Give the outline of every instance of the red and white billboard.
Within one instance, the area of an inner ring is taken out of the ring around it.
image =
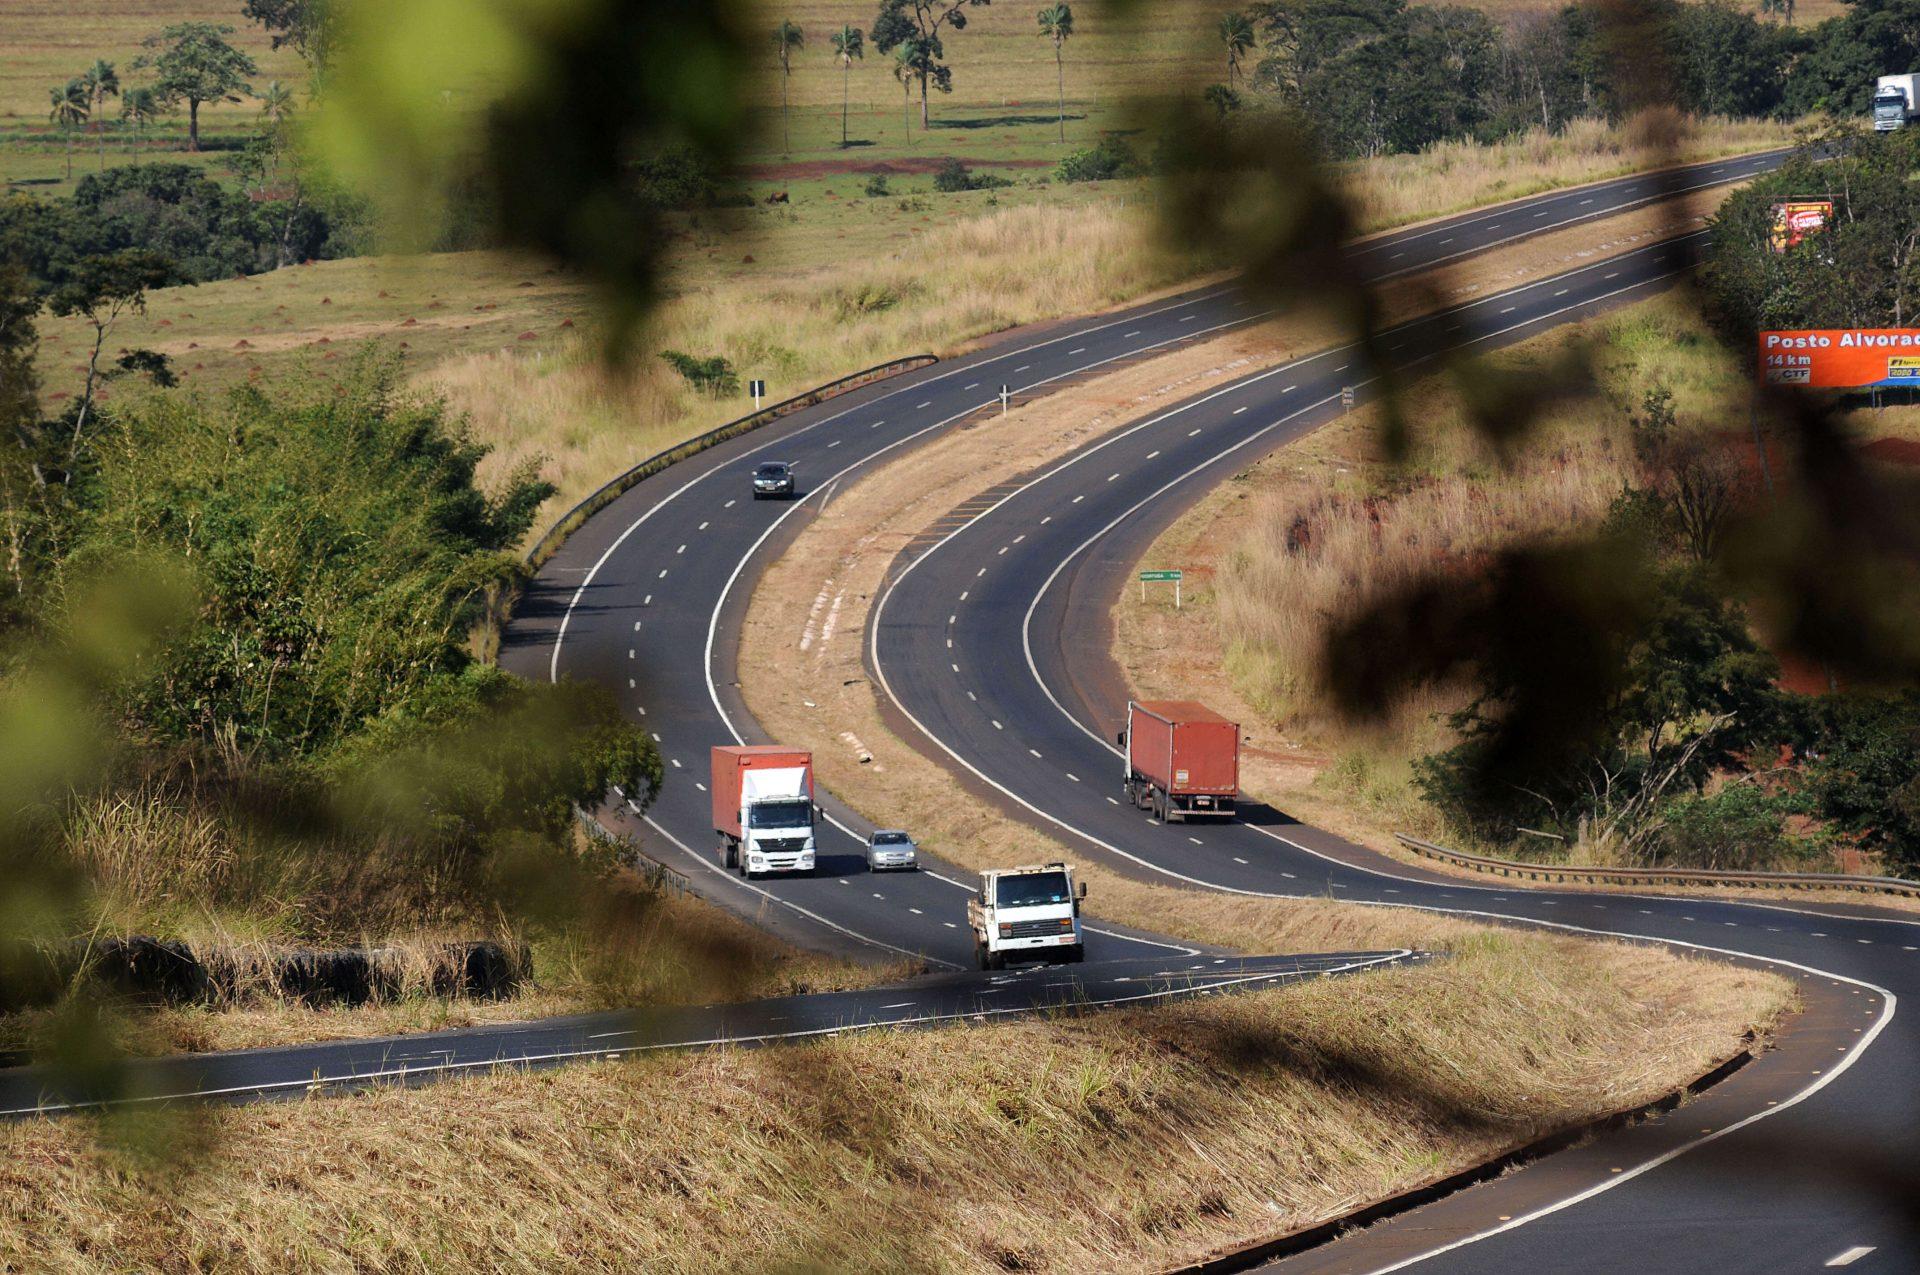
[[[1770,238],[1772,249],[1775,253],[1782,253],[1823,229],[1831,219],[1833,212],[1832,200],[1799,200],[1773,204],[1773,226]]]
[[[1758,371],[1763,384],[1824,388],[1901,387],[1920,388],[1920,328],[1897,329],[1822,329],[1763,331],[1758,336]]]

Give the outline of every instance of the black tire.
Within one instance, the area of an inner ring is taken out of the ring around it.
[[[976,941],[975,956],[977,968],[983,971],[990,969],[989,954],[984,944]]]
[[[1084,949],[1084,944],[1077,944],[1066,950],[1065,963],[1075,964],[1083,963],[1085,958]]]

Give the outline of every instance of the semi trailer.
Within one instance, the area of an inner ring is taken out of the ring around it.
[[[1194,701],[1128,702],[1126,729],[1117,738],[1125,754],[1124,789],[1130,801],[1164,823],[1183,822],[1191,818],[1231,818],[1235,813],[1238,784],[1239,725]]]
[[[711,751],[711,796],[714,828],[720,839],[719,853],[722,866],[750,878],[768,872],[811,873],[816,863],[815,816],[810,752],[776,746],[715,746]]]
[[[1876,131],[1889,131],[1920,122],[1920,72],[1878,77],[1873,102],[1873,126]]]

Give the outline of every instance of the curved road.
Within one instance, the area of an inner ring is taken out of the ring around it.
[[[1807,1010],[1780,1049],[1681,1111],[1288,1261],[1289,1269],[1780,1271],[1843,1261],[1858,1270],[1920,1267],[1912,1226],[1916,1042],[1894,1024],[1899,992],[1915,989],[1920,924],[1870,910],[1490,888],[1410,867],[1259,809],[1238,824],[1160,828],[1118,801],[1118,758],[1108,744],[1124,689],[1106,654],[1106,608],[1146,542],[1210,484],[1335,412],[1342,386],[1366,396],[1372,373],[1352,350],[1331,350],[1242,380],[1101,439],[1003,493],[954,533],[899,564],[870,626],[872,671],[933,748],[1003,801],[1128,871],[1212,889],[1270,895],[1324,895],[1652,941],[1763,965],[1800,979]],[[1020,332],[976,354],[858,392],[726,445],[639,486],[587,525],[545,569],[511,629],[503,662],[527,674],[605,681],[657,732],[672,778],[646,819],[627,821],[651,854],[686,871],[708,895],[802,942],[853,950],[923,952],[935,963],[966,960],[959,884],[946,869],[880,881],[856,870],[855,840],[869,825],[827,799],[842,832],[822,877],[748,886],[714,866],[702,778],[709,744],[759,738],[731,682],[738,625],[755,574],[842,480],[990,404],[1002,383],[1024,398],[1068,378],[1261,317],[1255,301],[1222,287],[1088,320]],[[1624,255],[1393,329],[1376,348],[1406,366],[1450,350],[1508,342],[1659,290],[1690,263],[1686,240]],[[1766,156],[1608,183],[1509,204],[1372,240],[1354,251],[1361,272],[1383,278],[1697,185],[1738,179],[1777,162]],[[763,458],[797,462],[802,499],[774,507],[743,500],[746,470]],[[1113,957],[1164,939],[1108,932],[1094,957]]]

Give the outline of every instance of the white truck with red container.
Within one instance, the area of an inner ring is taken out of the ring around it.
[[[1126,728],[1117,739],[1125,753],[1124,790],[1135,806],[1149,811],[1162,823],[1183,822],[1192,818],[1233,818],[1238,790],[1238,753],[1240,733],[1238,725],[1194,701],[1129,702]]]
[[[768,872],[812,873],[816,864],[815,816],[810,752],[776,746],[715,746],[711,752],[711,796],[714,827],[720,838],[719,855],[723,866],[750,878]]]
[[[1061,861],[1044,864],[982,871],[976,895],[968,901],[966,915],[975,938],[976,962],[980,969],[1003,969],[1009,961],[1029,960],[1076,963],[1084,960],[1084,939],[1079,918],[1081,903],[1086,893],[1084,883],[1075,884],[1070,867]]]

